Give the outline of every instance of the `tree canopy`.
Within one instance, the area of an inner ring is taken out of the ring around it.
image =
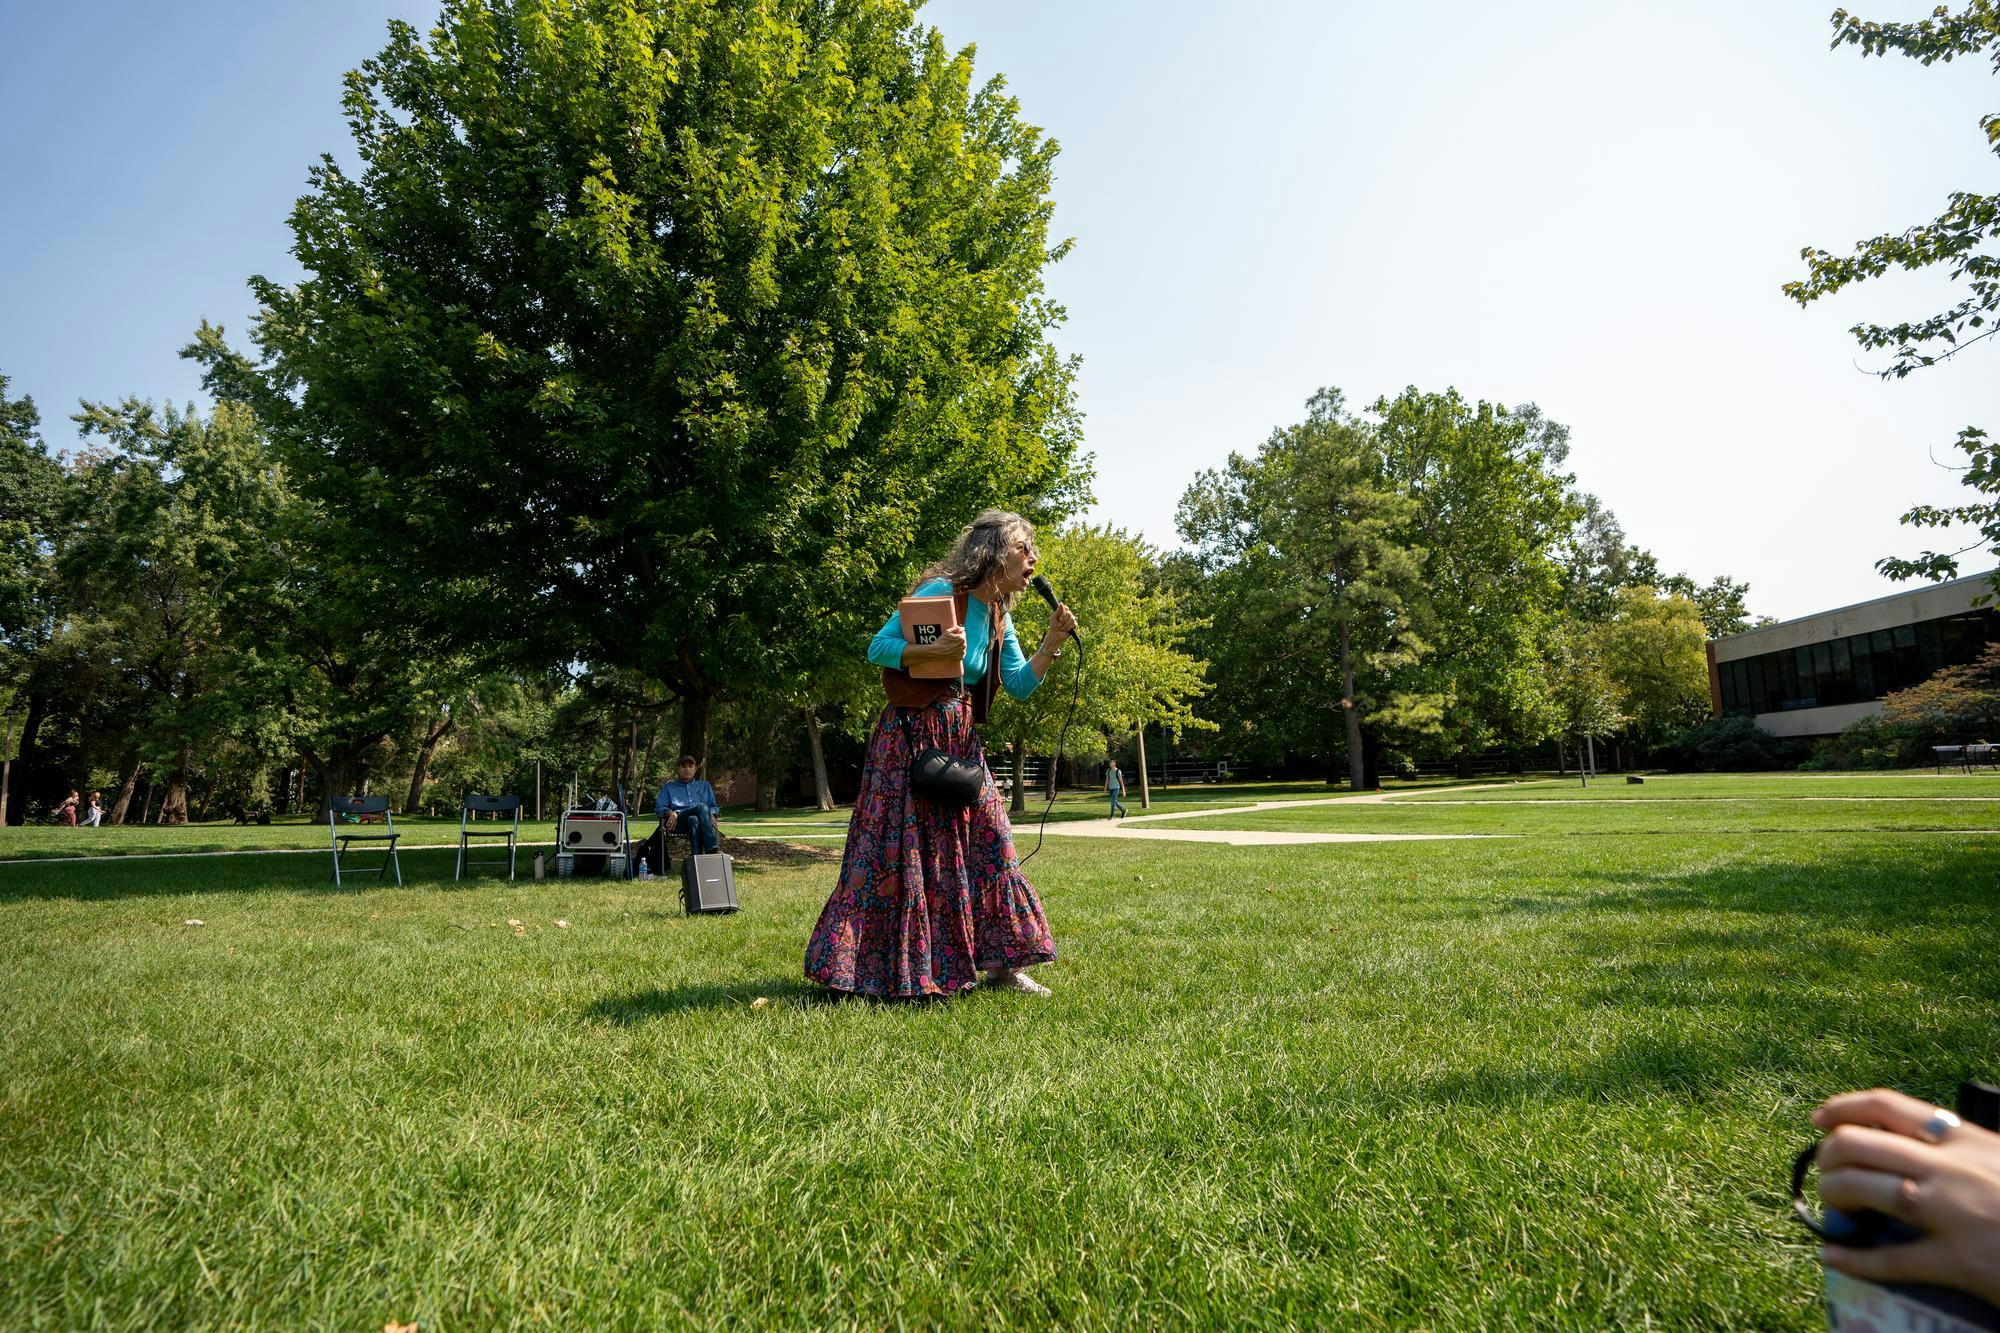
[[[1878,374],[1897,379],[1949,359],[2000,331],[2000,255],[1992,252],[2000,236],[2000,193],[1953,191],[1935,219],[1861,241],[1843,256],[1809,246],[1801,252],[1808,275],[1784,286],[1785,293],[1803,306],[1894,270],[1913,272],[1941,267],[1958,294],[1945,309],[1888,323],[1862,322],[1850,330],[1863,349],[1890,353]],[[1941,4],[1926,18],[1909,22],[1868,21],[1837,8],[1831,17],[1833,47],[1854,46],[1865,56],[1901,55],[1927,66],[1966,57],[1983,57],[2000,73],[2000,7],[1991,0],[1964,0],[1956,11]],[[1903,515],[1904,524],[1931,529],[1967,524],[1980,530],[1979,544],[2000,550],[2000,496],[2000,452],[1981,427],[1969,426],[1961,430],[1955,445],[1968,458],[1963,481],[1980,499],[1953,506],[1919,505]],[[1876,567],[1893,579],[1951,577],[1970,546],[1949,552],[1925,552],[1914,558],[1884,558]],[[2000,113],[1989,113],[1977,122],[1991,152],[2000,156]]]
[[[258,277],[254,363],[206,328],[196,343],[216,392],[255,402],[303,493],[354,533],[352,553],[407,620],[457,645],[534,665],[582,658],[657,679],[684,701],[686,748],[701,753],[711,699],[825,651],[827,607],[880,606],[977,508],[1000,502],[1049,518],[1080,502],[1084,480],[1068,362],[1049,340],[1063,313],[1043,291],[1043,270],[1067,249],[1046,238],[1055,144],[1026,122],[997,81],[973,87],[971,51],[954,53],[899,0],[744,7],[711,0],[450,0],[429,36],[395,23],[387,47],[349,78],[344,103],[361,171],[322,158],[291,220],[305,279],[291,286]]]
[[[1053,754],[1060,740],[1071,758],[1102,759],[1110,741],[1150,724],[1175,735],[1188,730],[1213,730],[1213,724],[1195,715],[1195,704],[1207,690],[1201,663],[1182,649],[1191,628],[1175,594],[1153,580],[1154,553],[1129,533],[1111,527],[1078,524],[1039,533],[1040,568],[1087,627],[1085,648],[1068,647],[1032,696],[1024,702],[999,692],[987,732],[1012,744],[1015,760],[1014,805],[1023,807],[1020,760],[1029,752]],[[1049,612],[1039,600],[1028,596],[1012,615],[1024,651],[1032,653],[1046,632]]]

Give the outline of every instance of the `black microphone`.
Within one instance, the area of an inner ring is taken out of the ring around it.
[[[1048,604],[1053,612],[1058,606],[1058,600],[1048,579],[1040,574],[1035,574],[1030,581],[1030,585]],[[1072,630],[1071,637],[1081,644],[1080,631]]]

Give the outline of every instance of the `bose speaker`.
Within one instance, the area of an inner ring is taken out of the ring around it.
[[[737,911],[739,905],[734,891],[732,858],[727,853],[688,855],[683,864],[683,888],[684,908],[687,913],[728,913]]]

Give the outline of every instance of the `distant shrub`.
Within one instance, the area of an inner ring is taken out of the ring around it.
[[[2000,644],[1989,645],[1974,662],[1942,669],[1928,680],[1884,697],[1882,717],[1861,719],[1833,737],[1821,738],[1805,767],[1813,769],[1874,769],[1924,766],[1934,762],[1933,744],[1958,744],[2000,736]]]
[[[1766,771],[1797,766],[1801,753],[1798,743],[1780,739],[1758,728],[1751,719],[1742,717],[1713,718],[1679,732],[1655,752],[1655,759],[1672,768],[1697,771]]]
[[[1814,745],[1812,755],[1801,767],[1810,770],[1884,769],[1910,767],[1931,762],[1933,737],[1932,729],[1904,724],[1886,723],[1870,716],[1855,722],[1835,736],[1820,738]]]
[[[1974,662],[1942,669],[1922,683],[1884,697],[1882,720],[1885,726],[1901,728],[1935,743],[1954,744],[2000,734],[2000,644],[1989,644]]]

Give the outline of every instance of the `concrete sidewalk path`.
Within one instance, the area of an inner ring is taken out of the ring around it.
[[[1381,804],[1396,796],[1445,794],[1492,788],[1500,783],[1456,787],[1422,788],[1409,792],[1373,792],[1331,797],[1168,811],[1124,818],[1050,823],[1045,830],[1051,836],[1194,842],[1245,846],[1495,839],[1516,836],[1503,834],[1396,833],[1342,833],[1133,827],[1137,825],[1210,817],[1223,817],[1263,811],[1351,804]],[[1017,841],[1028,826],[1025,822],[1016,828]]]

